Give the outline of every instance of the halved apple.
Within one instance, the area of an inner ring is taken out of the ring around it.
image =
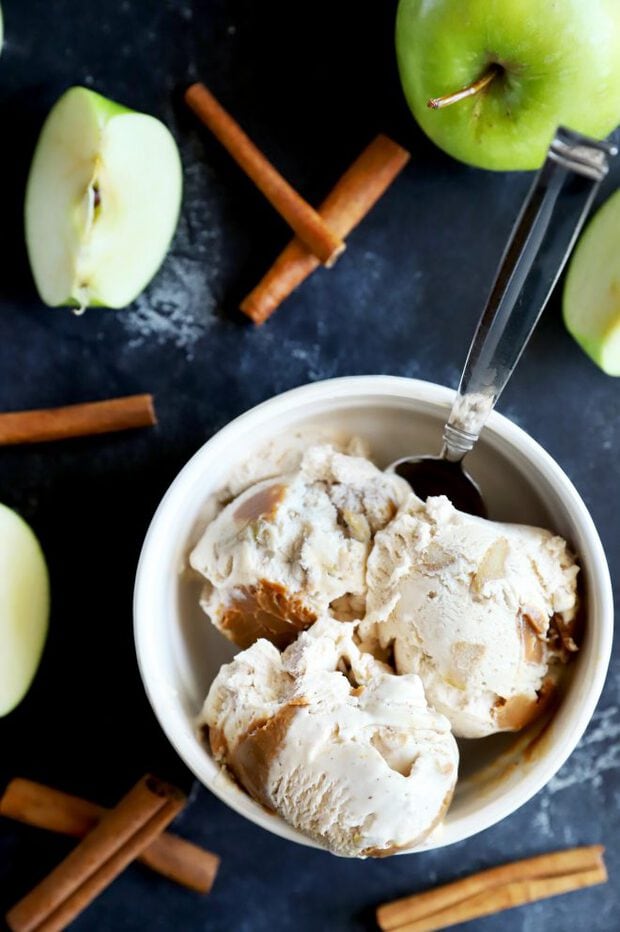
[[[43,127],[31,166],[26,195],[25,212],[26,241],[34,279],[42,300],[51,307],[65,305],[83,308],[95,305],[122,308],[134,300],[154,276],[166,253],[177,224],[182,192],[182,171],[178,149],[168,129],[156,118],[129,110],[84,87],[72,87],[55,103]]]
[[[564,319],[568,330],[585,351],[601,369],[609,375],[620,376],[620,189],[597,212],[582,236],[572,257],[564,289],[563,302]]]
[[[6,715],[21,701],[28,689],[37,670],[47,634],[49,611],[49,587],[47,567],[41,548],[32,530],[14,511],[0,504],[0,717]]]

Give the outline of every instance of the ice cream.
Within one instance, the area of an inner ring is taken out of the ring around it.
[[[446,718],[428,707],[419,677],[413,674],[399,676],[356,645],[355,624],[322,617],[282,653],[263,638],[220,669],[204,704],[199,723],[208,735],[212,752],[252,797],[331,851],[344,856],[382,856],[410,848],[422,842],[443,817],[452,796],[457,775],[458,751]]]
[[[413,497],[394,520],[377,535],[368,562],[367,617],[362,627],[366,635],[374,635],[383,647],[393,646],[395,669],[400,673],[416,673],[421,677],[429,704],[448,718],[456,735],[471,738],[523,728],[539,714],[553,691],[563,659],[577,648],[573,638],[577,612],[576,564],[563,539],[539,528],[496,523],[457,512],[445,497],[429,498],[425,504]]]
[[[523,728],[542,712],[556,692],[563,664],[576,649],[578,566],[563,539],[539,528],[496,523],[457,512],[445,496],[420,501],[402,479],[380,472],[368,459],[321,442],[304,447],[297,437],[294,450],[271,450],[270,459],[246,466],[220,495],[190,556],[191,566],[205,578],[201,604],[217,628],[244,650],[218,672],[199,716],[199,725],[215,758],[255,800],[334,853],[345,856],[381,856],[416,847],[440,824],[454,791],[458,764],[456,737],[474,738]]]
[[[404,480],[383,473],[363,457],[346,455],[325,444],[310,447],[303,455],[299,467],[290,472],[263,480],[245,489],[213,519],[190,555],[190,565],[207,579],[200,603],[214,624],[230,639],[244,649],[262,636],[281,648],[292,642],[298,633],[326,613],[345,621],[365,615],[366,563],[376,532],[386,526],[410,491]]]

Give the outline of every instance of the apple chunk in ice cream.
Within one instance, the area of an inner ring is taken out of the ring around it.
[[[416,673],[421,677],[429,704],[448,717],[457,737],[480,737],[499,731],[519,730],[535,718],[553,691],[562,663],[577,648],[573,638],[577,614],[576,564],[563,539],[539,528],[495,523],[458,512],[445,497],[429,498],[425,504],[412,497],[408,506],[377,536],[368,564],[368,613],[364,626],[384,647],[392,645],[398,673]]]
[[[329,445],[316,445],[304,452],[299,469],[256,483],[236,497],[211,522],[190,555],[191,566],[207,579],[200,604],[218,629],[243,649],[262,636],[283,649],[303,630],[311,625],[320,615],[329,614],[344,621],[363,617],[365,610],[366,564],[375,534],[389,523],[408,494],[408,485],[398,477],[384,474],[365,458],[340,453]]]
[[[208,735],[213,755],[224,764],[251,796],[305,834],[337,854],[347,856],[382,856],[408,849],[423,841],[441,820],[451,800],[457,774],[458,750],[446,718],[428,707],[420,679],[415,674],[398,676],[355,644],[355,624],[322,618],[282,653],[263,638],[222,667],[210,689],[198,723]]]

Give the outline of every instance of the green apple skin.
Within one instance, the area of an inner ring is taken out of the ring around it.
[[[41,548],[32,530],[14,511],[0,504],[0,717],[6,715],[18,705],[28,690],[38,667],[47,635],[49,612],[49,584],[47,567]]]
[[[579,241],[571,260],[565,283],[563,295],[563,314],[567,329],[592,360],[606,373],[613,376],[620,376],[620,190],[617,190],[604,204],[593,217]]]
[[[43,127],[33,158],[26,191],[25,210],[26,244],[35,283],[43,301],[48,305],[80,307],[99,306],[121,308],[132,302],[154,277],[168,249],[178,221],[182,195],[182,167],[176,143],[167,128],[156,118],[135,112],[88,89],[73,86],[55,103]]]
[[[478,167],[494,170],[534,170],[540,166],[558,124],[599,139],[609,134],[620,121],[620,2],[613,0],[400,0],[396,24],[396,48],[400,75],[406,99],[419,125],[435,144],[455,158]],[[483,92],[439,110],[428,109],[427,100],[455,92],[481,77],[493,63],[505,69]]]

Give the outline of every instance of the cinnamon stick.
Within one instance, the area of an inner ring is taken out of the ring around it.
[[[345,249],[345,244],[310,205],[290,185],[267,159],[203,83],[194,83],[185,92],[185,102],[216,137],[238,164],[291,227],[300,239],[322,264],[331,265]]]
[[[410,154],[396,143],[384,135],[378,135],[343,175],[318,209],[319,213],[335,233],[344,238],[358,225],[388,188],[409,160]],[[290,242],[260,282],[241,303],[240,309],[257,324],[262,324],[277,308],[319,265],[317,259],[297,236]]]
[[[441,928],[537,900],[606,881],[607,875],[602,858],[604,850],[603,846],[595,845],[545,854],[489,869],[422,893],[384,904],[377,909],[377,922],[384,932],[399,931],[417,932]]]
[[[143,394],[118,398],[110,400],[55,408],[4,413],[0,414],[0,446],[45,442],[75,437],[114,432],[155,425],[156,421],[152,394]]]
[[[12,932],[60,932],[133,860],[154,840],[181,810],[185,803],[185,798],[179,790],[148,775],[140,781],[99,823],[61,863],[42,882],[7,913],[6,920]]]
[[[0,799],[0,815],[40,828],[75,837],[84,837],[101,819],[108,810],[103,807],[91,802],[26,779],[16,778],[11,781]],[[197,892],[208,893],[211,889],[217,873],[220,859],[213,853],[170,833],[163,833],[154,840],[137,860],[167,878]]]

